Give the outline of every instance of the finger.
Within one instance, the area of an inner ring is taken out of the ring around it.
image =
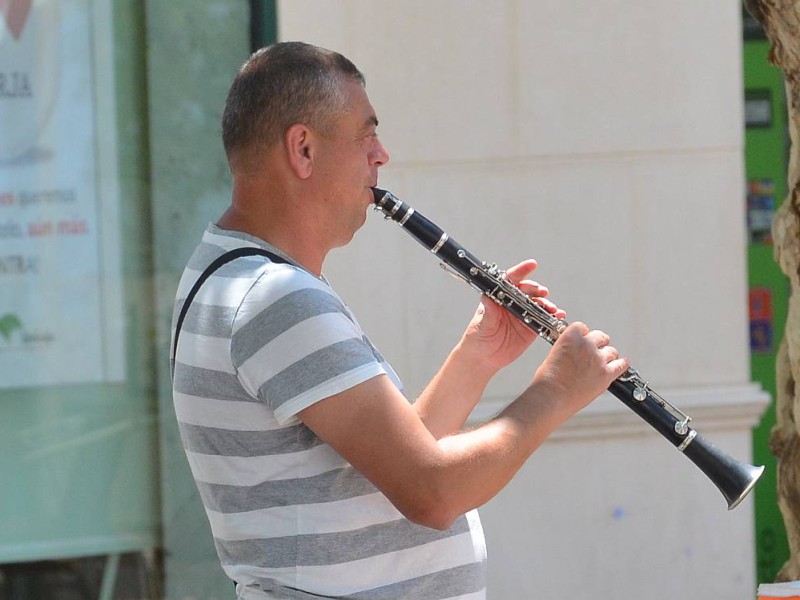
[[[541,297],[532,298],[534,302],[544,308],[548,313],[552,314],[556,314],[560,310],[554,303],[549,300],[545,299]]]
[[[629,366],[629,360],[624,357],[619,357],[607,363],[607,368],[610,373],[614,375],[615,379],[621,376],[628,370]]]
[[[603,355],[606,359],[608,363],[609,363],[619,358],[619,352],[615,347],[608,345],[599,348],[599,350]]]
[[[610,344],[611,340],[609,335],[603,332],[598,330],[594,330],[587,334],[587,338],[591,339],[595,344],[597,348],[602,348],[606,347]]]
[[[544,299],[549,293],[549,289],[541,284],[528,280],[520,282],[517,287],[530,298],[545,309],[548,313],[553,315],[558,318],[562,319],[566,318],[566,312],[550,301]]]
[[[585,323],[578,321],[573,321],[567,328],[562,335],[575,332],[574,333],[581,336],[586,336],[589,332],[589,328]]]
[[[538,282],[526,279],[516,284],[518,288],[530,297],[543,297],[549,295],[549,289],[545,286],[538,283]]]
[[[539,263],[533,259],[529,259],[521,262],[506,270],[506,275],[510,281],[516,285],[522,281],[534,271]]]

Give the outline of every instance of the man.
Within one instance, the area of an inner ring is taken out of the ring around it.
[[[467,433],[461,430],[492,376],[520,356],[536,335],[492,302],[482,304],[438,374],[413,404],[404,399],[398,378],[364,334],[355,319],[321,274],[328,251],[348,243],[365,221],[380,167],[390,159],[376,132],[378,120],[366,94],[363,75],[342,55],[302,43],[281,43],[256,52],[240,70],[231,86],[223,117],[223,140],[233,179],[232,202],[217,223],[209,226],[179,285],[176,315],[201,272],[225,251],[241,247],[263,248],[274,255],[237,258],[218,269],[203,283],[185,315],[174,367],[174,401],[186,452],[207,513],[224,570],[236,582],[239,598],[349,598],[476,599],[485,597],[485,545],[476,508],[492,498],[554,429],[607,388],[628,366],[602,333],[575,322],[562,334],[524,392],[492,421]],[[548,290],[526,279],[537,265],[527,260],[509,270],[509,278],[554,314],[564,314],[543,298]]]

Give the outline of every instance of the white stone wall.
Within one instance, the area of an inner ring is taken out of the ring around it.
[[[506,266],[529,256],[541,262],[537,275],[571,318],[605,330],[655,388],[695,417],[696,428],[732,454],[750,460],[750,431],[766,399],[750,382],[747,328],[740,15],[740,2],[653,1],[636,3],[526,0],[283,1],[279,2],[279,38],[304,40],[342,51],[364,71],[392,161],[382,172],[381,184],[428,216],[478,256]],[[751,502],[728,514],[721,496],[697,469],[614,398],[603,397],[574,419],[531,459],[511,486],[482,510],[490,548],[490,598],[556,597],[625,599],[691,597],[750,599],[755,591]],[[432,257],[395,226],[373,216],[352,245],[332,255],[326,271],[413,394],[421,389],[459,336],[478,300],[467,286],[443,274]],[[488,416],[522,389],[547,348],[539,341],[526,357],[494,382],[476,417]]]

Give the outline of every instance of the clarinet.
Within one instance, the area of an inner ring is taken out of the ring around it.
[[[386,190],[373,188],[375,210],[382,212],[385,218],[394,221],[426,248],[441,259],[443,268],[464,281],[513,315],[550,344],[554,344],[568,325],[568,321],[553,316],[510,281],[504,272],[495,264],[481,261],[435,224]],[[629,368],[611,384],[608,390],[689,458],[717,487],[727,502],[729,511],[738,506],[753,488],[764,470],[763,466],[758,467],[740,462],[713,445],[689,425],[691,418],[663,398],[633,368]]]

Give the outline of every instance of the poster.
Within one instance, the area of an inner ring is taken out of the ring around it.
[[[770,245],[773,243],[771,230],[776,206],[775,199],[775,184],[772,179],[763,178],[748,180],[747,209],[748,236],[750,244],[766,244]]]
[[[113,256],[107,261],[104,252],[119,245],[118,223],[104,217],[116,214],[112,209],[117,200],[113,194],[101,194],[103,177],[98,160],[96,86],[98,82],[93,45],[93,3],[88,0],[0,0],[0,388],[108,381],[122,377],[121,336],[114,340],[109,332],[119,331],[122,318],[118,260]]]

